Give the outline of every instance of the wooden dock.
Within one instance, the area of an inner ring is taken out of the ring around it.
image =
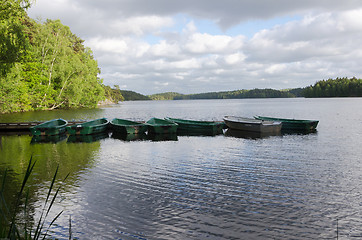
[[[0,131],[3,132],[18,132],[29,131],[30,127],[36,126],[37,125],[42,123],[44,122],[14,122],[12,123],[0,123]],[[68,125],[73,125],[83,123],[86,121],[68,121]]]

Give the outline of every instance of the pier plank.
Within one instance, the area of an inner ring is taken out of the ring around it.
[[[11,131],[29,131],[30,127],[33,127],[43,122],[13,122],[11,123],[0,123],[0,131],[4,132]],[[86,121],[68,121],[68,125],[71,125],[83,123]]]

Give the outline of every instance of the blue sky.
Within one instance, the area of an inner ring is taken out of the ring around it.
[[[359,43],[362,38],[362,1],[344,0],[297,1],[281,0],[246,0],[242,1],[226,0],[222,2],[215,0],[182,1],[170,0],[146,0],[121,0],[117,1],[107,0],[102,1],[90,0],[37,0],[28,12],[31,18],[52,19],[60,19],[64,25],[69,26],[73,33],[85,40],[85,45],[91,48],[102,72],[100,76],[106,85],[118,85],[123,89],[136,91],[145,94],[150,94],[170,91],[184,93],[194,93],[243,89],[264,88],[282,89],[308,86],[319,80],[340,77],[362,77],[362,50]]]

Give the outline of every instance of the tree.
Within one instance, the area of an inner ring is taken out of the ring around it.
[[[27,15],[25,10],[29,8],[31,1],[29,0],[2,0],[0,3],[0,73],[3,77],[15,63],[20,61],[25,54],[28,46],[28,41],[26,33],[23,31],[24,27],[22,23]]]
[[[354,77],[350,79],[346,78],[340,78],[324,80],[316,82],[313,86],[306,87],[302,94],[306,97],[362,97],[362,80]]]
[[[0,112],[7,112],[64,108],[96,107],[99,101],[104,100],[104,90],[102,86],[102,79],[98,78],[100,70],[91,50],[84,47],[82,40],[70,31],[69,27],[62,25],[59,20],[48,20],[44,23],[36,22],[26,15],[24,4],[29,1],[12,0],[7,2],[1,2],[1,8],[10,7],[5,12],[1,12],[0,25],[0,47],[1,52],[0,77]],[[16,27],[16,31],[11,30]]]

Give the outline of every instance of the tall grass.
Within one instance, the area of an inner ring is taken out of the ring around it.
[[[47,238],[49,229],[64,211],[59,212],[52,220],[48,226],[44,225],[51,209],[60,190],[61,186],[55,189],[54,185],[58,172],[59,164],[56,170],[50,185],[45,202],[42,208],[40,218],[34,224],[29,221],[28,205],[29,195],[29,188],[24,195],[26,185],[36,162],[31,157],[23,180],[21,188],[17,195],[14,206],[10,207],[6,202],[4,194],[5,188],[6,186],[7,170],[5,170],[0,191],[0,238],[15,239],[43,239]],[[20,208],[23,208],[24,214],[24,223],[20,225],[17,221],[17,214],[20,210]],[[20,203],[25,197],[24,206]],[[65,177],[64,181],[66,180],[69,174]],[[54,189],[55,193],[51,196]],[[18,226],[22,225],[22,227]]]

